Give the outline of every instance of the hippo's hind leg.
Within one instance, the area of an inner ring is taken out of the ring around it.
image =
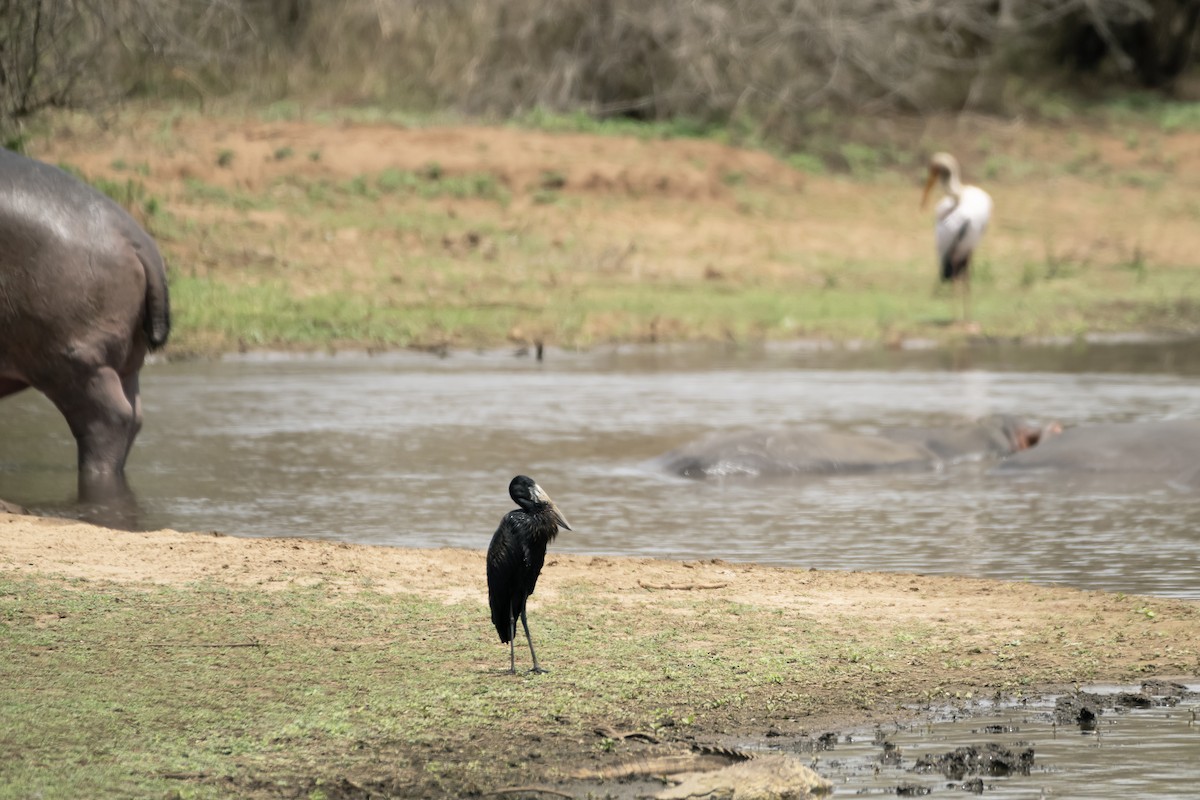
[[[57,380],[52,386],[40,387],[65,417],[77,443],[80,473],[122,473],[127,455],[141,425],[140,401],[136,371],[123,379],[111,366],[100,366],[89,371],[75,372],[73,381]]]
[[[140,390],[139,373],[135,371],[121,378],[121,385],[123,393],[132,411],[133,416],[132,423],[129,427],[125,452],[122,462],[126,459],[143,424],[143,418],[142,403],[140,397]]]

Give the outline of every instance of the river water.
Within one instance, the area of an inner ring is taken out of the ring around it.
[[[765,481],[738,479],[693,481],[664,474],[652,459],[674,447],[713,433],[789,428],[870,432],[882,427],[941,424],[997,412],[1072,424],[1200,418],[1200,343],[1129,343],[898,351],[777,347],[719,350],[699,348],[615,348],[581,355],[551,351],[543,363],[508,352],[315,356],[253,355],[214,361],[151,364],[142,372],[146,423],[127,468],[135,498],[99,506],[76,502],[74,444],[61,417],[42,396],[29,391],[0,402],[0,497],[45,512],[84,517],[140,529],[218,530],[239,536],[298,536],[387,545],[484,548],[501,516],[513,506],[505,489],[514,473],[531,474],[557,501],[577,532],[560,535],[553,548],[582,553],[741,560],[805,567],[956,574],[1195,598],[1200,596],[1200,496],[1156,481],[1127,486],[990,473],[982,463],[940,471]]]

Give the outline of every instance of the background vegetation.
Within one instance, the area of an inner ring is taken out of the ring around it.
[[[1189,65],[1200,27],[1200,4],[1187,0],[776,0],[745,3],[729,0],[379,0],[117,0],[96,4],[77,0],[0,0],[0,123],[10,128],[41,107],[100,106],[128,96],[205,97],[237,93],[268,101],[305,94],[340,104],[400,105],[412,109],[447,109],[507,117],[536,109],[660,120],[685,117],[701,125],[738,124],[787,147],[832,110],[931,112],[945,110],[1010,111],[1028,101],[1029,85],[1088,87],[1122,85],[1171,91]]]

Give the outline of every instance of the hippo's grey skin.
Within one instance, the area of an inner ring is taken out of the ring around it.
[[[920,428],[887,430],[877,435],[830,432],[794,431],[760,432],[722,435],[689,444],[665,454],[658,461],[668,471],[684,477],[701,478],[739,475],[773,477],[802,474],[856,473],[885,470],[934,469],[948,462],[977,458],[1004,456],[1037,442],[1039,431],[1012,417],[997,415],[959,426],[944,428]]]
[[[894,469],[927,469],[932,461],[931,454],[919,445],[893,442],[883,438],[837,432],[779,431],[721,435],[685,445],[662,456],[660,462],[667,471],[685,477],[694,478],[740,476],[774,477],[799,474],[819,474]]]
[[[1081,474],[1108,474],[1155,478],[1184,485],[1200,485],[1200,421],[1169,421],[1095,425],[1070,428],[1044,442],[1034,449],[1020,453],[998,465],[997,470],[1009,472],[1034,470]]]
[[[882,437],[897,442],[918,444],[928,450],[940,461],[949,462],[990,457],[1003,457],[1035,446],[1046,432],[1052,434],[1062,430],[1056,422],[1040,428],[1014,416],[1002,414],[995,414],[964,424],[947,427],[927,428],[905,428],[887,429],[881,432]]]
[[[31,386],[44,393],[64,415],[77,442],[79,474],[121,474],[129,451],[142,423],[138,375],[147,352],[165,344],[170,330],[168,294],[164,264],[153,240],[118,204],[59,169],[0,148],[0,398]]]

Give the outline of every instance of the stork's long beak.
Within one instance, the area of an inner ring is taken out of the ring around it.
[[[556,504],[544,490],[539,485],[535,484],[533,491],[535,497],[539,502],[547,504],[552,512],[559,527],[569,530],[573,530]]]
[[[930,169],[928,177],[922,197],[921,206],[924,209],[927,205],[928,199],[931,191],[937,181],[938,177],[937,173],[932,169]]]

